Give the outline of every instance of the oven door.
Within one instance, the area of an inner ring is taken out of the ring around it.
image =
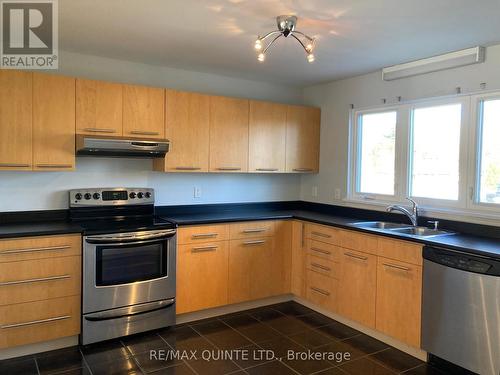
[[[175,297],[175,267],[176,243],[175,230],[163,230],[93,236],[84,236],[83,288],[83,314],[167,299]]]

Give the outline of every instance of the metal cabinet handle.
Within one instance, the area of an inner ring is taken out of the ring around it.
[[[310,172],[314,170],[311,168],[294,168],[293,171],[298,172]]]
[[[0,282],[0,286],[5,286],[23,284],[40,282],[44,282],[58,280],[66,279],[70,278],[70,275],[62,275],[58,276],[48,277],[43,278],[39,278],[22,280],[5,282]]]
[[[36,164],[36,167],[41,168],[71,168],[74,166],[71,164]]]
[[[322,269],[326,271],[331,271],[331,268],[317,263],[311,263],[311,266]]]
[[[28,167],[32,166],[30,164],[14,163],[0,163],[0,167],[19,168],[24,167]]]
[[[383,265],[387,267],[392,268],[409,272],[410,270],[411,272],[411,268],[398,265],[387,263],[382,263]]]
[[[219,167],[215,169],[218,169],[216,170],[225,171],[237,171],[241,170],[241,167]]]
[[[331,253],[330,251],[324,250],[319,248],[313,247],[309,248],[313,251],[328,255],[332,254]]]
[[[243,242],[243,245],[246,246],[253,245],[257,245],[262,244],[266,242],[265,240],[257,240],[253,241],[249,241]]]
[[[191,251],[191,252],[195,253],[202,252],[214,251],[219,247],[217,246],[205,246],[203,247],[193,247]]]
[[[331,235],[319,232],[314,231],[310,233],[313,235],[317,235],[316,236],[327,238],[331,238],[332,237]]]
[[[276,168],[256,168],[256,171],[277,171],[280,169]]]
[[[326,296],[330,296],[330,292],[324,290],[319,288],[314,287],[310,287],[310,289],[318,293],[322,294]]]
[[[368,257],[361,256],[351,253],[344,253],[344,255],[349,256],[349,257],[365,261],[368,260]]]
[[[145,131],[134,130],[130,131],[131,134],[140,135],[157,135],[161,134],[159,132],[151,131]]]
[[[203,233],[201,234],[193,234],[192,237],[191,235],[192,239],[209,238],[217,237],[218,235],[218,233]]]
[[[173,169],[177,170],[184,171],[190,171],[199,170],[202,168],[200,167],[185,167],[179,166],[181,167],[176,167]]]
[[[116,133],[116,131],[115,129],[107,128],[84,128],[83,130],[88,132],[105,133]]]
[[[63,315],[65,316],[61,316],[50,318],[44,319],[25,322],[20,323],[10,324],[0,326],[0,329],[5,329],[21,327],[31,325],[45,323],[68,319],[72,317],[69,315]]]
[[[46,247],[40,248],[36,248],[16,249],[8,250],[1,252],[0,251],[0,255],[13,254],[23,253],[32,252],[49,251],[62,250],[71,248],[71,246],[69,245],[64,245],[62,246]]]
[[[265,232],[267,228],[256,228],[254,229],[245,229],[244,228],[243,233],[256,233]]]

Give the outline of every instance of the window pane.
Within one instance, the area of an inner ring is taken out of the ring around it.
[[[461,104],[447,105],[415,109],[413,112],[412,157],[411,188],[411,195],[417,197],[452,200],[458,200],[459,190],[459,156],[460,150]]]
[[[500,204],[500,100],[491,100],[483,102],[482,128],[480,166],[480,202],[493,203]]]
[[[396,130],[397,112],[388,112],[362,115],[360,119],[359,134],[359,165],[360,169],[358,179],[358,192],[389,195],[394,195],[395,155],[395,136]]]

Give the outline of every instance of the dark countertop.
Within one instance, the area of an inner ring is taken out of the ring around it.
[[[412,237],[400,234],[371,229],[355,227],[349,223],[370,220],[348,217],[338,216],[306,210],[238,210],[233,212],[197,213],[182,214],[184,213],[162,215],[162,218],[174,222],[180,226],[206,224],[241,221],[289,219],[293,218],[312,222],[325,225],[330,225],[342,228],[368,233],[435,246],[439,246],[472,253],[500,258],[500,240],[493,238],[459,234],[426,238],[420,238]]]

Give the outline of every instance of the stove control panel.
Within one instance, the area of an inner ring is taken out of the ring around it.
[[[69,195],[70,207],[79,207],[86,206],[90,207],[101,206],[132,205],[139,205],[154,204],[154,189],[148,188],[90,188],[84,189],[70,190]]]

